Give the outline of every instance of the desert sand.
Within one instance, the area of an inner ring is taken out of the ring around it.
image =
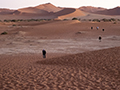
[[[119,70],[120,60],[120,22],[115,23],[113,22],[81,22],[77,20],[72,20],[64,21],[58,20],[54,21],[50,21],[34,22],[36,21],[28,22],[0,22],[0,33],[5,31],[9,34],[4,35],[0,35],[0,90],[120,90],[120,74]],[[42,57],[42,51],[44,48],[47,52],[47,57],[45,58]],[[103,36],[102,37],[102,41],[100,43],[98,39],[99,35]],[[97,31],[96,27],[100,27]],[[106,31],[102,31],[103,28]],[[93,27],[93,29],[90,28]]]

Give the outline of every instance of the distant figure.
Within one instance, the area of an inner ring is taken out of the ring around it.
[[[90,28],[93,29],[93,27]]]
[[[101,30],[104,31],[104,29]]]
[[[100,43],[102,38],[100,35],[99,38]]]
[[[100,27],[96,27],[97,31],[99,28]]]
[[[44,49],[42,50],[43,58],[46,58],[46,51]]]

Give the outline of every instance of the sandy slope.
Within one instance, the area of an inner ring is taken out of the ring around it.
[[[113,24],[113,22],[103,23],[104,22],[96,23],[91,22],[69,21],[46,21],[42,22],[28,22],[6,23],[0,23],[0,33],[7,30],[8,34],[6,35],[0,35],[0,90],[36,90],[69,90],[91,90],[89,89],[98,90],[119,90],[120,86],[120,75],[119,71],[120,57],[120,32],[119,28],[120,28],[119,21],[117,24]],[[47,58],[45,59],[42,58],[42,54],[41,52],[44,47],[47,51]],[[98,42],[98,36],[102,34],[102,42]],[[95,30],[97,26],[99,26],[99,30]],[[102,31],[103,27],[105,30],[104,32]],[[13,26],[14,23],[17,26]],[[92,25],[93,29],[90,29]]]
[[[72,90],[91,90],[89,89],[98,90],[104,89],[111,90],[119,90],[120,86],[120,82],[119,81],[120,77],[119,71],[120,49],[119,47],[117,48],[97,51],[84,53],[80,54],[66,56],[58,58],[45,59],[41,59],[40,55],[38,55],[34,54],[30,55],[8,56],[0,55],[0,80],[1,78],[0,84],[0,88],[1,90],[6,89],[12,89],[16,90],[20,89],[31,90],[37,89],[38,90],[47,90],[51,89],[58,90],[64,89],[65,90],[69,89]]]
[[[47,11],[39,9],[32,7],[28,7],[30,8],[25,8],[17,10],[23,13],[31,13],[44,15],[45,14],[49,14]]]
[[[106,10],[106,8],[97,7],[87,6],[83,6],[79,8],[82,12],[83,11],[91,13],[95,12],[100,11]]]
[[[80,16],[85,16],[85,13],[81,11],[78,9],[74,9],[74,12],[64,15],[61,16],[60,14],[58,18],[61,19],[67,19]],[[66,12],[66,11],[65,10],[65,12]]]

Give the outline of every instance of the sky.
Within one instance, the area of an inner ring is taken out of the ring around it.
[[[33,7],[41,4],[50,3],[56,6],[63,7],[67,7],[78,8],[82,6],[90,6],[99,7],[108,8],[106,9],[114,8],[118,6],[120,6],[120,0],[0,0],[0,8],[3,8],[16,9],[28,7]]]

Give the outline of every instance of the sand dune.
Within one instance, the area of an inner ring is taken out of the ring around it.
[[[83,12],[78,9],[68,8],[66,8],[62,10],[61,11],[56,13],[56,16],[57,14],[59,19],[64,19],[71,18],[79,16],[84,16],[85,15],[84,12]]]
[[[35,8],[36,7],[31,7],[27,8],[19,9],[17,10],[23,13],[34,14],[39,14],[44,15],[45,14],[49,14],[47,11]]]
[[[96,12],[94,12],[98,14],[111,15],[120,15],[120,7],[116,7],[116,8],[105,10]]]
[[[86,6],[85,6],[78,8],[82,11],[89,12],[90,13],[100,11],[107,10],[105,8],[99,7]]]
[[[57,7],[51,4],[52,3],[46,3],[48,4],[44,4],[37,6],[36,7],[36,8],[44,10],[50,12],[57,12],[62,10],[62,8]]]
[[[16,10],[4,9],[0,9],[0,13],[1,15],[10,14]]]
[[[34,7],[20,8],[22,9],[14,10],[4,9],[0,9],[0,16],[1,20],[8,19],[71,19],[75,17],[83,19],[96,19],[111,18],[115,18],[119,19],[120,15],[119,10],[120,7],[118,7],[111,9],[107,9],[99,7],[93,7],[89,6],[85,7],[81,7],[77,9],[75,8],[67,8],[57,7],[50,3],[45,3],[47,4],[42,4],[38,6]],[[111,15],[116,15],[118,16],[113,16]]]

